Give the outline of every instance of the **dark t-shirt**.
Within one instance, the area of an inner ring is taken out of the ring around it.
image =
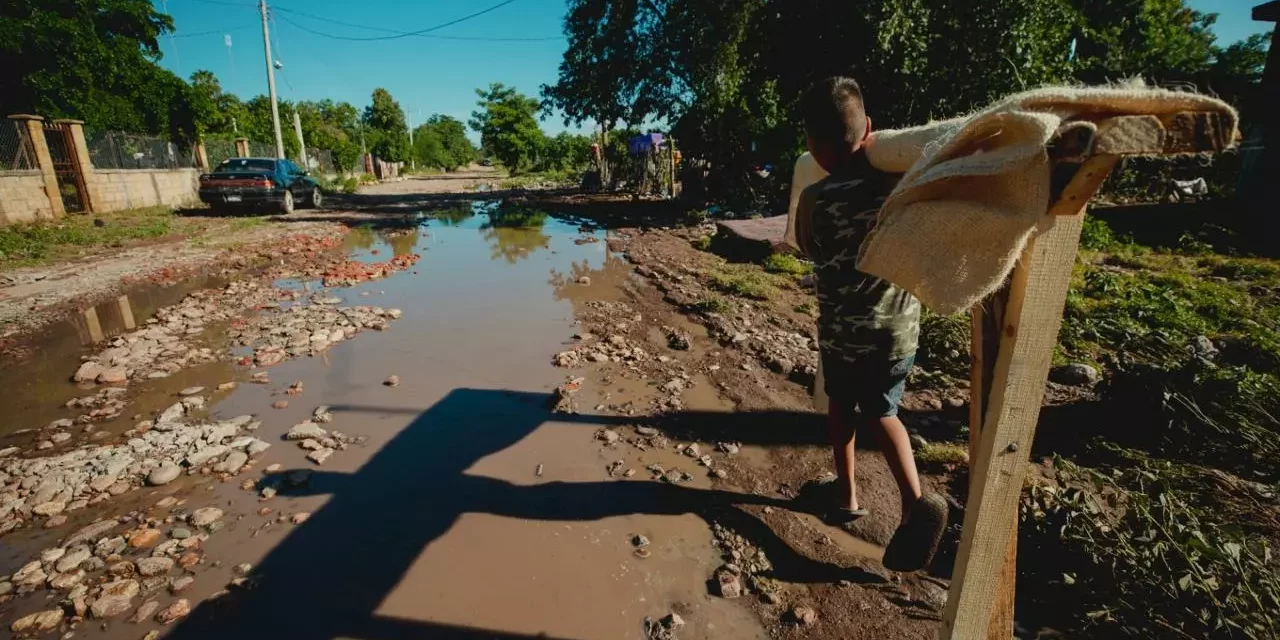
[[[816,266],[817,294],[820,309],[819,342],[823,352],[834,353],[851,362],[867,358],[899,360],[915,353],[918,345],[920,306],[914,296],[888,282],[855,269],[860,247],[875,223],[879,209],[893,186],[893,176],[874,170],[860,153],[857,165],[853,170],[831,175],[806,189],[802,194],[796,217],[797,242]]]

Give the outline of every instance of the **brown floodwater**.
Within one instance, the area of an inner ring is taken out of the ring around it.
[[[227,526],[205,544],[210,562],[198,567],[196,586],[182,595],[197,604],[225,587],[238,563],[254,564],[252,587],[201,604],[186,621],[167,627],[111,621],[104,632],[94,623],[79,626],[75,638],[138,639],[154,627],[167,638],[576,638],[643,638],[642,620],[678,611],[686,622],[680,638],[767,638],[754,616],[740,603],[709,595],[707,581],[720,562],[707,521],[716,510],[766,499],[712,489],[704,469],[688,484],[670,485],[649,480],[646,464],[694,466],[674,451],[603,450],[592,434],[602,425],[620,425],[619,418],[550,414],[548,394],[572,372],[551,366],[550,360],[575,334],[574,301],[620,298],[630,269],[601,242],[582,243],[578,223],[550,217],[533,228],[494,227],[481,203],[475,216],[456,215],[392,233],[359,230],[347,242],[354,259],[374,261],[411,251],[423,255],[414,269],[355,287],[329,290],[347,303],[397,307],[404,315],[385,332],[364,332],[317,357],[291,360],[270,369],[271,385],[245,385],[211,398],[214,417],[256,414],[264,423],[256,435],[274,444],[250,470],[224,484],[195,475],[158,490],[142,489],[108,503],[113,514],[133,505],[148,507],[167,494],[182,496],[188,510],[215,504],[227,511]],[[31,427],[61,415],[47,407],[82,393],[67,381],[85,345],[65,337],[57,348],[20,367],[42,373],[21,384],[0,386],[0,403],[17,403]],[[335,418],[324,427],[367,438],[365,444],[337,452],[322,468],[311,464],[282,434],[321,405],[331,405]],[[138,383],[126,415],[165,406],[179,387],[246,378],[244,369],[211,365],[168,380]],[[276,464],[315,470],[311,482],[262,503],[237,485]],[[36,552],[94,516],[88,512],[62,529],[14,536],[0,574],[19,560],[14,547]],[[652,393],[647,385],[612,389],[588,379],[582,407]],[[698,410],[731,410],[705,377],[697,376],[686,400]],[[302,381],[306,390],[281,411],[269,407],[292,381]],[[605,467],[617,458],[640,471],[631,479],[609,478]],[[636,557],[632,540],[639,533],[651,541],[648,558]],[[274,523],[273,517],[310,512],[304,524]],[[38,610],[44,596],[18,600],[17,612]],[[23,378],[17,371],[4,371],[5,383]],[[397,388],[382,384],[389,375],[400,376]],[[156,596],[163,607],[175,599],[164,592]],[[266,519],[256,513],[263,505],[274,510]],[[134,306],[137,323],[149,313]],[[0,612],[5,628],[14,612]]]

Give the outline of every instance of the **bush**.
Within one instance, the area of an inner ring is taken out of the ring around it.
[[[703,314],[724,313],[730,310],[731,306],[730,302],[721,296],[713,294],[708,294],[700,300],[692,305],[694,311]]]
[[[360,182],[354,177],[346,177],[342,183],[342,192],[348,194],[353,194],[357,192],[360,185]]]
[[[1178,473],[1167,463],[1142,462],[1108,476],[1059,461],[1056,470],[1057,484],[1034,485],[1021,505],[1019,572],[1058,578],[1019,583],[1024,608],[1044,616],[1078,615],[1073,619],[1043,621],[1073,636],[1087,637],[1271,639],[1280,634],[1275,612],[1280,609],[1280,580],[1273,566],[1267,539],[1243,534],[1238,528],[1222,526],[1205,517],[1168,479]]]
[[[702,251],[710,251],[711,249],[713,238],[709,235],[705,235],[697,238],[691,241],[691,245],[696,249]]]
[[[963,313],[944,317],[924,309],[922,313],[917,360],[917,364],[923,369],[940,372],[958,378],[967,378],[969,369],[970,331],[971,327],[968,314]]]
[[[710,278],[712,286],[726,293],[757,300],[767,300],[776,293],[775,287],[764,274],[754,270],[743,268],[724,270],[713,273]]]

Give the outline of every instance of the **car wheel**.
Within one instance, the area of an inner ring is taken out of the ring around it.
[[[293,194],[290,190],[286,189],[280,207],[281,212],[286,215],[293,213],[295,207]]]
[[[311,208],[319,209],[323,203],[323,194],[319,187],[313,187],[310,198],[310,204]]]

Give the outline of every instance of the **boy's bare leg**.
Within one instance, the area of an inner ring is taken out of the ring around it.
[[[852,509],[858,508],[854,470],[855,462],[855,446],[856,432],[852,420],[836,402],[832,401],[829,405],[827,422],[829,439],[833,449],[835,470],[838,478],[837,485],[842,503],[838,505]]]
[[[891,471],[898,483],[902,498],[902,524],[906,523],[913,506],[922,494],[921,486],[915,463],[908,432],[900,419],[895,415],[868,419],[869,425],[875,434]]]

